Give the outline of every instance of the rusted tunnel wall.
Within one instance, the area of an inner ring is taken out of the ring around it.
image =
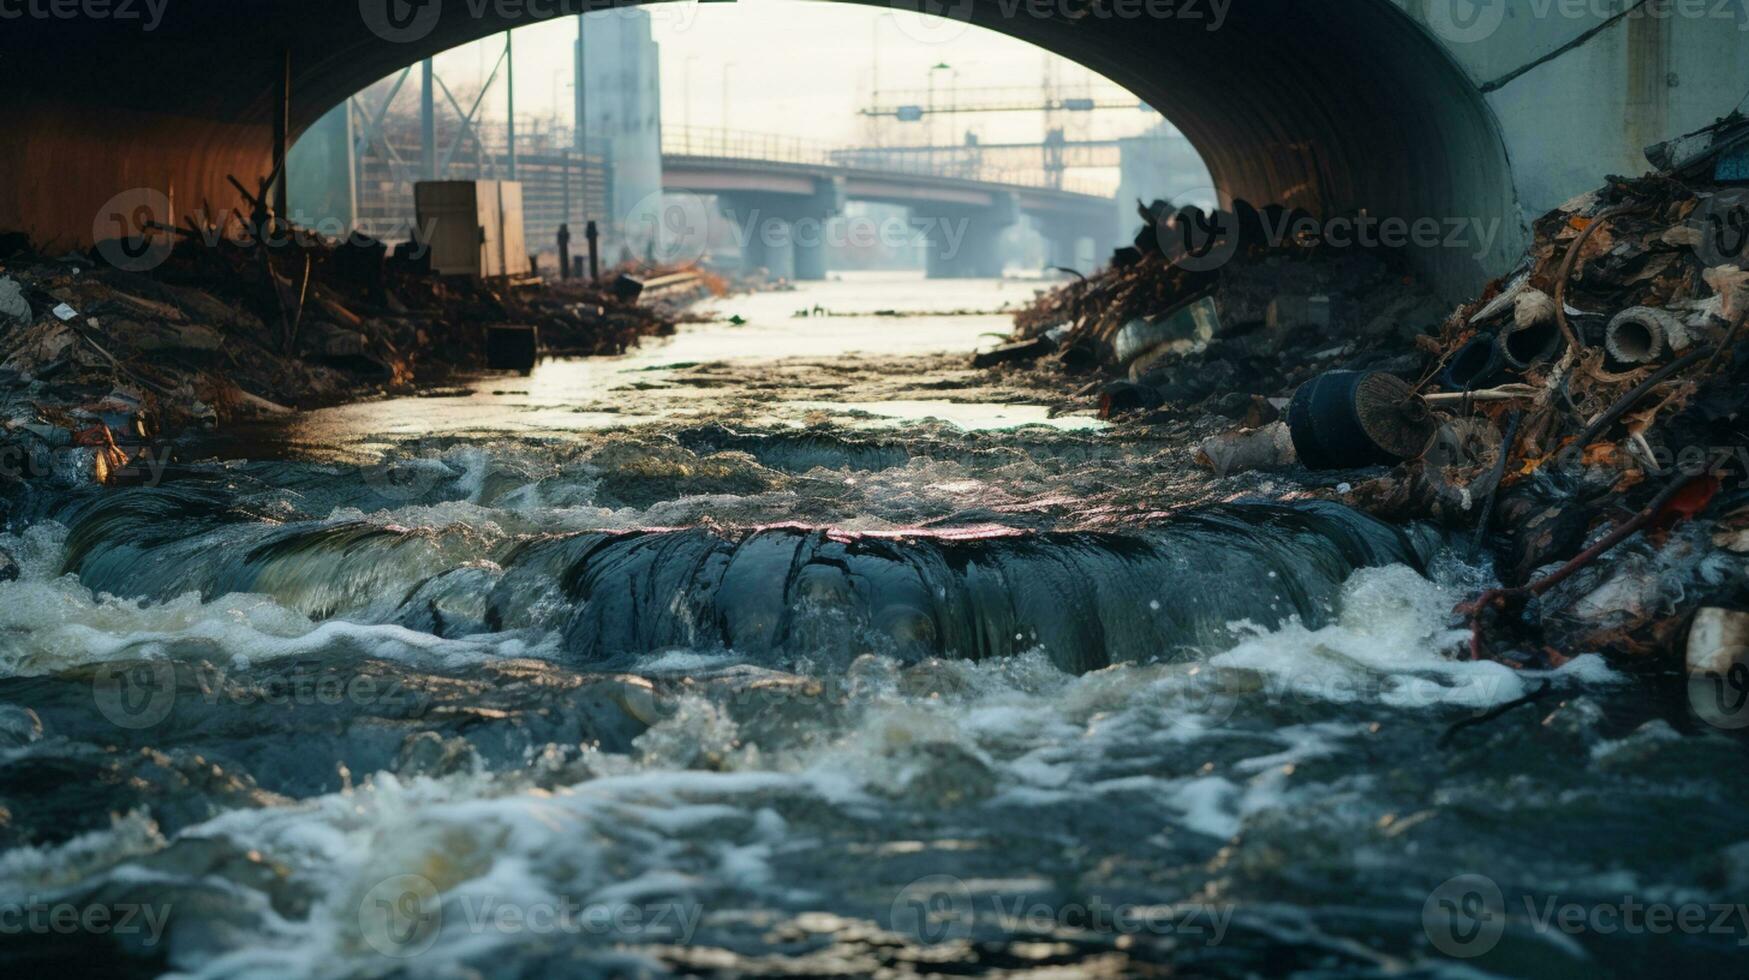
[[[1235,0],[1218,26],[1209,5],[1204,17],[1060,17],[1061,3],[1040,6],[973,0],[972,21],[1074,59],[1126,86],[1173,119],[1202,151],[1224,196],[1299,205],[1325,216],[1364,210],[1379,218],[1503,221],[1490,251],[1475,241],[1420,250],[1413,258],[1426,276],[1448,295],[1466,292],[1503,266],[1522,244],[1512,179],[1496,126],[1473,86],[1432,38],[1387,0]],[[0,122],[9,136],[1,151],[0,228],[25,230],[37,241],[88,242],[105,202],[123,190],[144,186],[165,194],[182,214],[207,202],[219,210],[239,202],[223,177],[231,172],[250,185],[269,168],[269,129],[280,49],[289,50],[293,72],[291,118],[294,133],[368,83],[424,57],[534,19],[527,11],[557,9],[537,4],[427,4],[401,40],[389,40],[365,21],[359,0],[180,0],[165,7],[163,22],[150,32],[119,21],[12,21],[0,35],[0,51],[7,63]]]

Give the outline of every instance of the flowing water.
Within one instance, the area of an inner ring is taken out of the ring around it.
[[[1667,679],[1625,676],[1588,655],[1546,674],[1460,660],[1450,609],[1487,579],[1432,529],[1392,527],[1267,481],[1215,487],[1173,439],[1059,410],[1056,380],[968,371],[965,356],[1004,316],[807,316],[793,311],[990,309],[1025,299],[1032,286],[872,275],[714,303],[749,322],[696,325],[621,358],[545,363],[529,377],[490,376],[441,392],[319,411],[281,426],[228,433],[146,488],[19,496],[1,542],[23,571],[0,591],[0,956],[13,969],[211,977],[786,975],[1632,975],[1673,968],[1741,971],[1749,941],[1749,793],[1739,741],[1692,721]]]

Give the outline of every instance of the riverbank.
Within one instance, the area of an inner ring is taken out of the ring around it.
[[[1111,270],[1045,295],[1016,317],[1014,343],[984,358],[1031,366],[1005,370],[1053,373],[1088,406],[1127,426],[1176,428],[1192,443],[1197,461],[1234,489],[1256,485],[1257,473],[1396,522],[1430,521],[1460,534],[1496,568],[1500,583],[1458,610],[1473,635],[1468,654],[1520,666],[1558,664],[1583,651],[1605,652],[1617,663],[1724,678],[1749,638],[1749,453],[1741,420],[1749,409],[1749,280],[1740,232],[1749,189],[1725,162],[1749,146],[1749,123],[1737,117],[1647,153],[1657,172],[1638,179],[1619,178],[1535,221],[1533,242],[1518,268],[1455,309],[1436,301],[1408,275],[1400,252],[1334,234],[1338,220],[1240,203],[1213,217],[1155,202],[1133,247],[1120,250]]]
[[[543,361],[532,373],[260,420],[246,447],[174,464],[157,485],[27,493],[1,546],[20,560],[0,595],[0,901],[81,910],[150,909],[152,929],[18,933],[0,957],[24,970],[78,963],[114,976],[713,973],[930,976],[1004,969],[1084,975],[1437,975],[1458,956],[1498,976],[1722,969],[1735,962],[1742,934],[1553,933],[1525,913],[1605,903],[1728,905],[1749,887],[1738,742],[1692,720],[1679,688],[1636,683],[1591,655],[1552,670],[1464,660],[1449,609],[1489,581],[1453,543],[1328,505],[1226,500],[1304,495],[1294,472],[1213,476],[1172,426],[1103,421],[1052,372],[973,370],[968,355],[1004,317],[792,317],[794,309],[995,309],[1032,286],[859,276],[706,302],[701,322],[617,356]],[[1504,932],[1472,939],[1425,912],[1479,876],[1499,889]]]
[[[182,239],[173,245],[107,242],[89,252],[42,256],[14,238],[0,259],[0,386],[6,394],[0,449],[0,481],[44,479],[69,487],[89,482],[112,485],[149,480],[186,444],[239,422],[438,388],[509,361],[531,366],[536,356],[620,354],[643,338],[671,334],[691,301],[729,288],[714,276],[630,267],[613,270],[598,284],[575,281],[486,282],[430,275],[412,261],[368,243],[329,241],[295,230],[270,247],[258,241]],[[641,297],[639,287],[644,280],[662,285],[659,296]]]

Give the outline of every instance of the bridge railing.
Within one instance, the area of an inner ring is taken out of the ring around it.
[[[693,127],[662,127],[662,152],[667,155],[840,167],[908,175],[946,177],[1025,187],[1056,189],[1105,197],[1112,193],[1109,184],[1076,180],[1047,172],[1044,166],[1046,147],[1042,145],[1039,167],[1000,166],[988,158],[977,145],[921,148],[843,147],[800,137],[766,133]]]

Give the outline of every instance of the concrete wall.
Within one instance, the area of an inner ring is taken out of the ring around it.
[[[1648,169],[1643,147],[1699,128],[1728,113],[1749,93],[1749,1],[1733,0],[1477,0],[1453,0],[1391,0],[1435,37],[1479,89],[1499,123],[1522,206],[1532,218],[1599,184],[1605,174],[1639,175]],[[1555,53],[1599,27],[1603,30],[1564,53]]]

